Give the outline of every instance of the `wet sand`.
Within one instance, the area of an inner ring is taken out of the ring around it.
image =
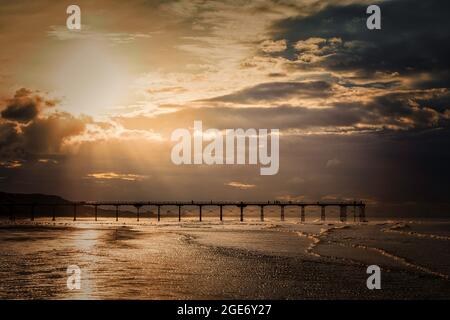
[[[201,222],[189,221],[179,224],[176,220],[157,223],[136,222],[128,218],[118,222],[107,221],[93,222],[88,220],[73,222],[68,219],[55,222],[43,219],[33,222],[19,221],[14,224],[5,221],[0,224],[0,298],[5,299],[423,299],[448,299],[450,295],[450,252],[449,247],[450,223],[443,221],[390,221],[361,224],[330,222],[311,222],[302,224],[295,221],[237,222],[232,221],[223,223],[212,221]],[[372,264],[378,264],[382,270],[382,290],[368,290],[366,286],[366,267]],[[74,264],[81,268],[81,290],[68,291],[66,267]]]

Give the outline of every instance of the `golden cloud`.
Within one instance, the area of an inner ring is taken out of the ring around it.
[[[233,181],[228,183],[225,185],[230,186],[236,188],[237,188],[245,190],[250,189],[256,187],[256,185],[252,184],[247,184],[239,182]]]
[[[134,181],[138,181],[142,180],[146,178],[146,176],[135,174],[126,174],[111,172],[101,172],[99,173],[91,173],[87,175],[87,177],[96,179],[105,180],[117,180]]]

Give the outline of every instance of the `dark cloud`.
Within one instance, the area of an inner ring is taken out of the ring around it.
[[[448,87],[449,81],[450,32],[448,14],[450,10],[450,2],[435,0],[426,1],[416,0],[398,0],[379,3],[382,14],[382,30],[372,30],[366,29],[366,11],[367,5],[355,4],[344,6],[329,6],[315,14],[310,16],[286,19],[274,25],[274,39],[287,39],[292,47],[299,41],[305,41],[311,38],[321,38],[326,40],[318,44],[318,48],[310,47],[310,51],[299,50],[299,67],[324,67],[335,71],[346,70],[354,70],[366,75],[372,74],[376,72],[398,73],[402,75],[413,74],[423,72],[433,74],[433,78],[425,81],[422,85],[429,87],[432,83],[441,87]],[[330,45],[330,39],[337,39],[341,42]]]
[[[211,99],[208,101],[214,101],[238,103],[251,103],[265,101],[276,101],[292,97],[297,97],[301,98],[310,97],[325,97],[330,95],[332,87],[328,82],[322,81],[307,81],[303,82],[274,82],[264,83],[229,94]]]
[[[375,82],[360,83],[356,83],[349,81],[341,81],[343,82],[339,83],[341,86],[351,88],[357,87],[362,88],[386,89],[389,89],[397,87],[401,85],[401,81],[395,81]]]
[[[45,116],[40,113],[45,108],[55,106],[56,102],[34,93],[30,90],[23,88],[16,92],[13,98],[7,100],[7,106],[2,112],[2,117],[0,120],[0,159],[15,160],[35,158],[43,154],[55,154],[59,153],[65,140],[73,136],[80,135],[85,129],[86,123],[91,123],[93,120],[87,117],[76,118],[69,113],[61,112],[56,112]]]
[[[66,139],[81,134],[85,129],[85,122],[81,119],[76,118],[69,113],[59,112],[42,119],[38,119],[32,122],[27,126],[22,129],[25,145],[25,149],[29,152],[36,154],[59,153],[61,150],[61,146]]]
[[[389,93],[374,97],[371,101],[360,106],[355,106],[354,112],[359,113],[363,111],[365,115],[364,123],[382,125],[388,127],[393,127],[404,130],[409,129],[427,129],[439,127],[445,127],[449,125],[449,119],[445,108],[439,107],[440,100],[436,95],[434,99],[435,104],[425,103],[429,100],[422,97],[427,93],[402,92],[398,93]],[[341,107],[346,104],[338,103],[336,105]],[[442,95],[441,99],[447,99],[446,95]]]
[[[195,120],[202,120],[205,128],[209,127],[221,129],[232,128],[259,128],[294,129],[303,129],[317,127],[322,127],[349,126],[357,124],[361,119],[360,113],[354,113],[358,106],[345,108],[343,107],[335,107],[327,109],[311,109],[286,105],[267,108],[253,107],[255,108],[237,108],[221,106],[217,107],[187,108],[179,110],[175,112],[167,113],[152,117],[142,116],[133,117],[129,118],[125,117],[118,117],[114,119],[129,129],[135,129],[146,130],[150,128],[160,132],[168,133],[175,128],[180,127],[190,128]]]
[[[17,90],[13,98],[6,100],[6,107],[1,111],[1,115],[3,119],[26,123],[36,118],[41,110],[46,107],[52,107],[57,103],[53,100],[48,100],[37,94],[33,94],[32,91],[25,88],[20,88],[22,89]]]
[[[202,120],[205,126],[222,129],[231,128],[275,128],[284,130],[291,129],[316,129],[329,132],[368,131],[376,131],[385,130],[389,131],[417,129],[428,129],[448,126],[450,119],[450,109],[448,92],[443,90],[427,91],[404,91],[392,92],[388,91],[383,94],[379,94],[361,101],[347,102],[332,102],[327,107],[321,106],[310,108],[295,105],[281,104],[269,107],[238,108],[218,103],[213,107],[191,107],[181,108],[173,112],[164,113],[153,116],[119,117],[114,119],[129,129],[147,130],[152,129],[158,132],[166,133],[177,127],[191,127],[194,120]],[[229,98],[218,97],[217,100],[228,102],[230,101],[243,103],[248,101],[250,95],[247,91],[246,94],[238,93]],[[272,96],[268,93],[266,99]],[[253,92],[251,87],[248,92]]]
[[[13,123],[0,123],[0,149],[10,144],[11,144],[11,142],[15,140],[18,134],[16,127]]]
[[[418,103],[423,106],[426,106],[434,109],[440,112],[445,112],[450,109],[450,91],[447,90],[443,91],[433,92],[429,94],[422,97],[416,97],[415,100]]]

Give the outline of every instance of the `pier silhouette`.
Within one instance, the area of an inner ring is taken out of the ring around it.
[[[251,206],[260,207],[260,221],[264,221],[264,209],[268,206],[274,206],[280,208],[280,220],[285,221],[285,207],[299,207],[299,218],[301,222],[306,222],[306,207],[319,207],[321,221],[326,221],[326,207],[339,207],[339,219],[343,222],[347,221],[347,212],[349,207],[354,209],[354,217],[357,217],[361,223],[366,221],[365,209],[366,205],[361,201],[339,201],[329,202],[321,201],[313,202],[291,201],[274,201],[74,201],[65,203],[21,202],[8,203],[2,202],[0,205],[9,209],[9,220],[15,220],[15,207],[30,207],[30,220],[34,221],[36,207],[50,207],[52,212],[52,221],[56,221],[56,208],[64,206],[73,208],[73,220],[77,221],[77,208],[81,206],[88,206],[94,208],[94,218],[97,222],[98,214],[98,208],[102,206],[110,206],[115,207],[115,220],[119,221],[119,208],[123,206],[132,206],[136,208],[136,220],[140,221],[140,211],[143,206],[152,206],[157,207],[157,213],[156,218],[158,222],[161,220],[161,208],[165,206],[173,206],[178,207],[178,221],[182,220],[181,208],[185,206],[197,206],[199,221],[202,221],[202,209],[206,206],[215,206],[219,208],[219,219],[223,222],[223,208],[229,206],[239,207],[240,211],[240,222],[244,221],[246,207]]]

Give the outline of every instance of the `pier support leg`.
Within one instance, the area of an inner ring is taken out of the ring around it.
[[[240,208],[240,221],[243,222],[244,220],[244,206],[241,205]]]
[[[305,222],[305,206],[301,206],[301,222]]]
[[[160,205],[158,205],[157,208],[157,220],[159,223],[160,219]]]
[[[73,212],[74,216],[73,217],[73,221],[76,221],[77,211],[77,207],[75,204],[73,207]]]
[[[137,222],[139,222],[140,216],[140,207],[138,206],[136,207],[137,211]]]
[[[263,223],[264,219],[264,206],[260,206],[260,221],[262,221]]]
[[[178,209],[178,220],[180,223],[181,219],[181,207],[179,204]]]
[[[199,220],[201,223],[202,219],[202,205],[199,205]]]
[[[347,206],[343,205],[341,205],[340,208],[340,221],[342,222],[346,222],[347,220]]]
[[[56,206],[52,206],[52,221],[55,221],[56,220],[56,216],[55,212],[56,210]]]
[[[321,221],[325,221],[326,217],[325,210],[325,206],[321,206]]]
[[[281,221],[283,221],[285,220],[285,207],[283,204],[281,207],[281,217],[280,215]]]
[[[8,206],[9,214],[9,220],[12,221],[14,220],[13,215],[13,208],[12,206]]]
[[[359,217],[360,222],[364,222],[366,221],[365,216],[365,207],[366,206],[362,205],[358,208],[360,208],[360,212]]]
[[[118,221],[119,214],[118,210],[119,211],[118,209],[119,207],[117,204],[116,207],[116,221]]]
[[[224,206],[220,205],[220,221],[223,221],[223,207]]]
[[[97,211],[97,207],[99,206],[94,206],[94,209],[95,221],[97,221],[98,214]]]

